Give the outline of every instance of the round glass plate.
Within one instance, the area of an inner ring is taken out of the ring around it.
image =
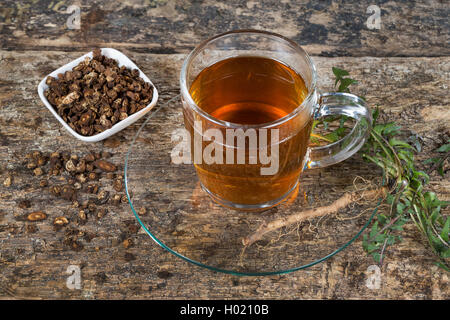
[[[201,187],[192,164],[174,164],[171,156],[173,148],[180,143],[180,134],[184,128],[181,101],[179,95],[151,111],[137,133],[130,146],[125,163],[125,181],[127,194],[133,214],[149,236],[160,246],[179,257],[194,264],[216,271],[239,275],[269,275],[286,273],[306,268],[321,262],[341,251],[354,241],[367,227],[376,211],[377,201],[354,203],[335,213],[293,224],[268,233],[259,240],[248,246],[244,246],[242,240],[252,235],[262,224],[310,209],[331,204],[345,193],[368,187],[370,181],[377,180],[377,172],[357,155],[339,164],[323,169],[306,170],[301,175],[298,189],[284,202],[277,207],[261,212],[248,212],[232,210],[215,203]]]

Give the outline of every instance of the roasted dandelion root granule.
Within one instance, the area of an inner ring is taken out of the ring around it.
[[[92,136],[108,129],[118,122],[143,109],[151,102],[153,95],[153,87],[141,78],[137,69],[131,70],[124,66],[119,67],[116,60],[103,56],[100,49],[94,49],[93,54],[93,59],[87,58],[76,66],[71,71],[67,71],[56,78],[48,76],[46,83],[49,87],[45,92],[46,98],[56,111],[69,126],[78,133],[84,136]]]

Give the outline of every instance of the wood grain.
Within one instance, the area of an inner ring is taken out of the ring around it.
[[[415,1],[316,1],[279,1],[275,0],[253,1],[234,0],[230,1],[137,0],[117,1],[90,1],[84,0],[76,2],[63,0],[54,1],[32,0],[21,1],[5,0],[0,3],[0,47],[9,50],[38,50],[85,51],[94,46],[110,47],[148,53],[186,53],[203,40],[228,30],[253,28],[279,33],[303,45],[311,54],[325,56],[443,56],[450,54],[448,44],[450,7],[442,0]],[[67,12],[68,6],[78,3],[81,10],[81,24],[79,29],[68,29],[67,21],[71,14]],[[379,5],[381,12],[381,29],[369,29],[366,23],[371,13],[366,10],[373,4]]]
[[[49,151],[64,150],[81,154],[89,150],[106,150],[113,154],[111,160],[122,169],[127,149],[142,120],[119,133],[111,139],[93,144],[77,141],[64,130],[40,101],[36,91],[38,82],[51,71],[77,57],[84,52],[61,52],[62,46],[52,51],[43,51],[54,47],[39,47],[39,51],[27,50],[20,43],[17,50],[0,50],[0,176],[0,298],[55,299],[67,298],[100,299],[114,298],[121,299],[148,298],[154,299],[177,298],[277,298],[292,299],[325,298],[348,299],[357,298],[450,299],[448,274],[433,265],[434,259],[413,226],[406,227],[403,242],[388,251],[381,272],[381,288],[369,289],[366,285],[372,258],[365,256],[359,239],[347,249],[327,261],[305,270],[286,275],[255,278],[239,277],[212,272],[187,263],[161,249],[141,230],[135,233],[136,221],[127,204],[109,208],[108,214],[100,220],[91,219],[82,227],[71,222],[70,226],[95,237],[89,240],[81,239],[83,247],[80,251],[69,250],[63,243],[65,229],[55,232],[50,219],[58,215],[73,215],[65,201],[56,198],[38,188],[39,179],[31,175],[23,165],[23,156],[31,150]],[[424,150],[416,157],[420,161],[436,155],[433,151],[448,140],[450,135],[450,102],[448,96],[450,57],[345,57],[329,58],[314,56],[320,79],[319,85],[325,91],[332,89],[331,66],[345,67],[359,82],[352,91],[364,95],[371,106],[379,105],[388,120],[398,121],[405,128],[405,137],[416,133],[422,137]],[[177,81],[184,54],[146,54],[119,46],[153,81],[161,94],[161,103],[178,93]],[[444,178],[433,172],[429,187],[444,200],[450,200],[449,169]],[[37,210],[44,210],[50,217],[46,220],[32,223],[37,227],[36,233],[27,233],[28,222],[19,221],[18,216]],[[81,266],[82,286],[80,290],[69,290],[66,285],[68,265]],[[31,201],[31,208],[20,209],[18,203],[25,198]],[[125,237],[132,239],[134,245],[126,249],[122,243]],[[8,187],[2,183],[10,175],[13,183]],[[351,161],[343,163],[343,168],[352,167]],[[170,126],[172,118],[160,119]]]

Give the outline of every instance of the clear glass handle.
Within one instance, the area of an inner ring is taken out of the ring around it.
[[[342,139],[331,144],[319,147],[315,147],[309,148],[309,157],[308,168],[313,168],[324,167],[338,163],[348,158],[357,152],[364,144],[370,132],[372,121],[371,113],[364,100],[357,96],[347,93],[323,93],[320,98],[318,109],[313,118],[318,119],[325,116],[334,115],[344,115],[355,119],[356,123],[351,132]]]

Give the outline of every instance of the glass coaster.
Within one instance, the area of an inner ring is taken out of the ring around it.
[[[331,204],[346,193],[370,187],[370,181],[377,180],[380,174],[357,155],[339,164],[323,169],[306,170],[301,174],[299,186],[286,201],[274,208],[261,212],[248,212],[232,210],[215,203],[201,187],[192,164],[174,164],[171,155],[173,149],[179,142],[180,133],[184,126],[180,97],[176,97],[152,110],[146,118],[130,145],[125,164],[125,177],[126,191],[132,211],[141,226],[156,243],[173,254],[191,263],[216,271],[238,275],[269,275],[286,273],[306,268],[321,262],[338,253],[354,241],[369,224],[377,209],[380,200],[367,201],[354,203],[334,213],[292,224],[270,232],[250,245],[244,247],[243,240],[253,235],[260,226],[266,223],[311,209]]]

